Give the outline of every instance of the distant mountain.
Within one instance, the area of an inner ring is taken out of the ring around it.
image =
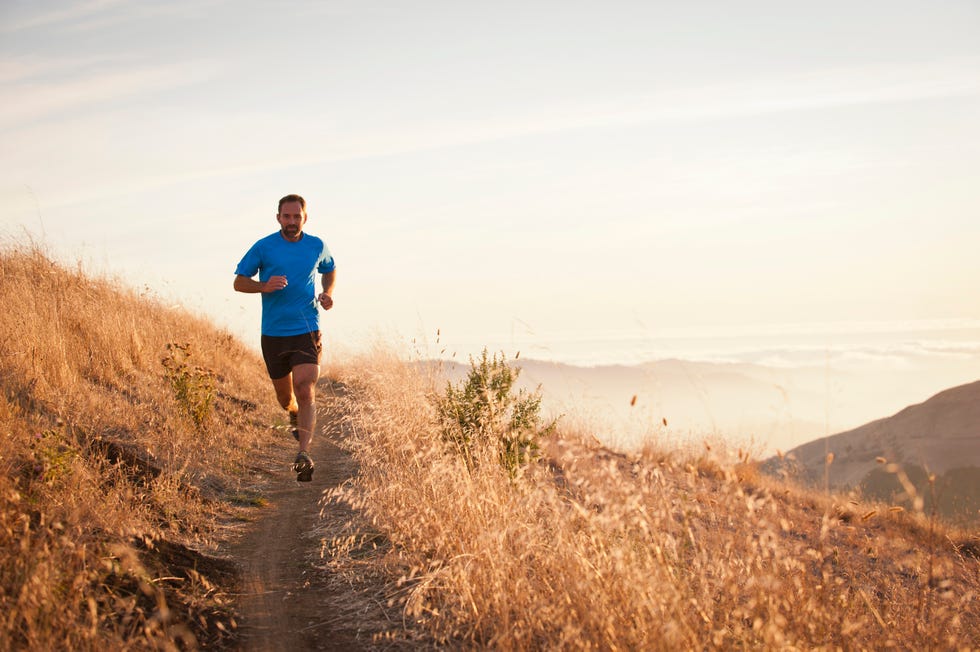
[[[792,371],[745,363],[699,362],[669,359],[635,365],[603,365],[586,367],[529,359],[512,361],[522,369],[518,385],[531,390],[540,385],[544,396],[543,407],[549,414],[591,418],[619,445],[629,446],[651,435],[700,438],[722,436],[741,445],[751,439],[770,442],[768,447],[784,449],[827,432],[824,422],[823,370],[804,369]],[[453,382],[465,377],[470,365],[457,362],[430,362],[424,363]]]
[[[595,427],[595,435],[606,443],[627,447],[651,438],[673,442],[720,438],[735,446],[746,446],[759,456],[792,449],[820,459],[818,479],[823,480],[824,442],[804,452],[794,448],[834,432],[859,432],[870,419],[891,413],[932,393],[937,385],[929,382],[932,374],[908,375],[886,366],[873,372],[838,368],[803,367],[783,368],[743,362],[697,361],[666,359],[633,365],[580,366],[522,358],[511,362],[522,368],[519,386],[531,389],[541,385],[545,413],[566,416],[565,423],[578,423],[579,416]],[[464,377],[470,368],[466,362],[432,361],[421,363],[453,383]],[[913,455],[921,447],[917,439],[898,447],[881,446],[865,459],[873,468],[876,455],[893,459],[893,449]],[[852,478],[844,461],[833,469],[835,484],[860,482],[869,465],[857,467]],[[946,469],[942,461],[920,455],[918,459],[932,468]],[[947,438],[958,431],[932,418]],[[913,427],[919,437],[931,437],[932,430]],[[836,447],[839,462],[848,453],[844,446]],[[864,450],[847,441],[852,450]]]
[[[943,511],[965,514],[975,518],[980,507],[980,381],[944,390],[922,403],[910,406],[893,415],[845,432],[813,441],[788,451],[787,461],[769,460],[763,467],[769,471],[785,469],[799,478],[814,483],[823,483],[827,470],[832,489],[860,488],[865,495],[886,500],[900,500],[901,485],[894,472],[877,459],[882,458],[901,468],[923,496],[928,495],[927,474],[936,474],[936,493]],[[834,455],[828,469],[826,463],[829,452]]]

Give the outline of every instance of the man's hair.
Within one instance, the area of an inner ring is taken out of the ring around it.
[[[281,214],[282,204],[290,202],[299,202],[300,205],[305,216],[306,210],[306,204],[305,199],[301,196],[297,194],[290,194],[283,197],[279,200],[277,214]]]

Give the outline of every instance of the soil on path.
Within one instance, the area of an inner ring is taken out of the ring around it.
[[[238,602],[241,648],[248,650],[361,650],[379,648],[367,624],[376,620],[376,614],[356,614],[357,604],[363,604],[353,586],[314,562],[321,557],[323,530],[322,523],[347,523],[353,514],[348,506],[332,501],[322,501],[323,495],[351,478],[357,469],[349,454],[337,445],[345,435],[336,402],[342,387],[321,380],[318,399],[318,426],[310,450],[316,465],[311,482],[299,483],[290,467],[297,450],[294,441],[286,432],[266,460],[253,468],[253,473],[263,475],[261,495],[268,503],[259,508],[257,519],[228,552],[241,567],[242,587]]]

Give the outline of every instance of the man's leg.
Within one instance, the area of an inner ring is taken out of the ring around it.
[[[293,413],[298,409],[296,397],[293,390],[293,381],[292,372],[283,377],[272,380],[278,402],[283,409]]]
[[[283,377],[276,379],[272,379],[276,395],[277,400],[283,409],[287,411],[289,415],[289,420],[293,435],[298,441],[298,405],[295,394],[293,390],[293,383],[292,372]]]
[[[319,364],[305,363],[294,366],[291,375],[292,394],[298,406],[299,451],[309,452],[310,445],[315,425],[316,418],[314,401],[315,397],[315,385],[319,377],[320,369]]]

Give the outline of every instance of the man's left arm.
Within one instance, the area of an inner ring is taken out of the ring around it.
[[[333,306],[332,293],[335,281],[336,270],[334,269],[321,275],[321,281],[322,293],[318,296],[318,300],[321,306],[324,310],[328,310]]]

